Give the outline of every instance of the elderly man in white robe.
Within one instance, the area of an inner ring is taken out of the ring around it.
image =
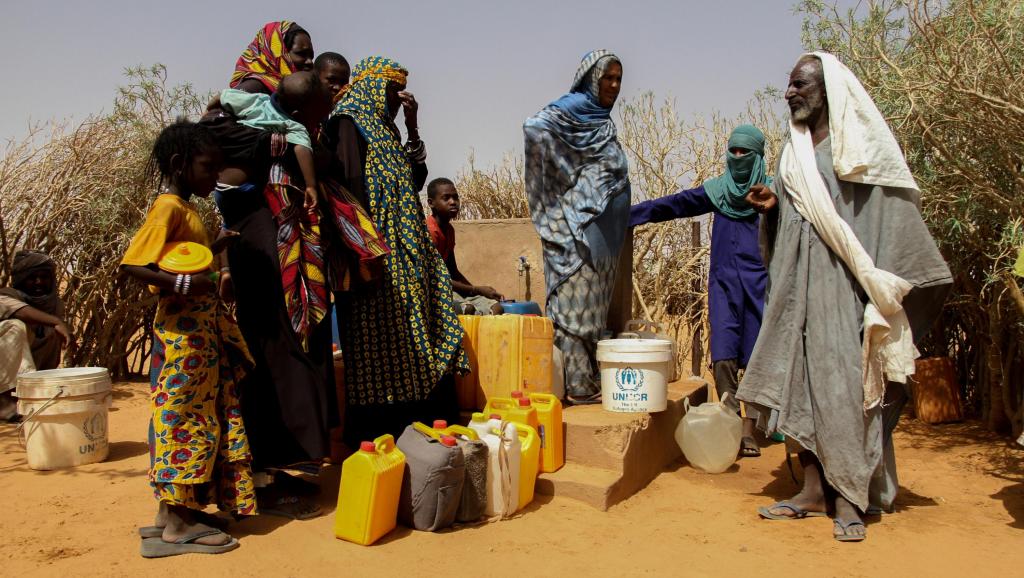
[[[891,435],[907,397],[906,382],[918,353],[915,346],[939,313],[953,280],[920,214],[920,193],[896,141],[880,112],[854,75],[830,53],[804,54],[793,69],[785,96],[791,110],[790,139],[783,151],[773,186],[753,188],[747,199],[762,215],[763,240],[769,281],[762,328],[737,397],[760,410],[760,426],[768,433],[780,432],[799,447],[804,485],[795,497],[758,510],[763,518],[774,520],[791,520],[834,513],[833,536],[838,541],[862,541],[866,536],[863,514],[891,511],[898,486]]]

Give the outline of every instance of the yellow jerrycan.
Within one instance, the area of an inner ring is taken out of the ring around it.
[[[540,471],[546,473],[556,472],[565,464],[564,432],[561,401],[554,395],[550,394],[533,393],[528,396],[536,412],[539,423],[538,432],[541,443]]]
[[[370,545],[388,533],[396,527],[399,499],[404,471],[405,455],[396,447],[394,437],[387,433],[372,442],[366,441],[362,442],[360,449],[343,462],[334,531],[337,538],[363,545]]]
[[[481,316],[471,315],[460,315],[459,318],[464,330],[462,345],[469,359],[470,373],[463,375],[455,375],[457,405],[462,410],[476,410],[481,408],[487,400],[480,386],[479,374],[478,335]]]
[[[540,439],[536,430],[532,426],[517,424],[517,432],[521,446],[521,457],[519,477],[519,498],[517,511],[522,509],[534,500],[535,484],[539,469],[540,453]]]

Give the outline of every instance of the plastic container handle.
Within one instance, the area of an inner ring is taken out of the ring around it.
[[[457,425],[453,425],[446,428],[446,431],[455,434],[465,437],[470,440],[475,441],[479,439],[478,433],[474,430],[464,426]]]
[[[395,450],[395,442],[394,437],[390,434],[385,434],[373,440],[379,453],[388,453]]]
[[[421,422],[415,422],[411,425],[413,425],[414,430],[428,437],[436,440],[440,440],[441,435],[434,429]]]

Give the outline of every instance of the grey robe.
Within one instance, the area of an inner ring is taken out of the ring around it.
[[[778,209],[762,220],[769,282],[762,327],[737,396],[760,410],[765,431],[779,431],[819,457],[829,484],[859,509],[891,509],[897,486],[891,435],[907,397],[904,386],[890,383],[885,405],[864,412],[861,354],[861,331],[866,296],[851,273],[792,205],[780,176],[773,185],[779,200]],[[839,216],[848,223],[876,266],[904,278],[914,287],[903,301],[916,341],[920,340],[939,313],[953,279],[920,215],[917,191],[837,181],[834,170],[829,138],[815,146],[817,165],[831,193]]]

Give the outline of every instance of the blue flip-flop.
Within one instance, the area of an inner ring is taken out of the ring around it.
[[[758,512],[761,517],[770,520],[796,520],[811,517],[823,517],[827,515],[825,512],[808,511],[801,508],[790,501],[785,500],[766,507],[759,507]],[[793,512],[793,516],[775,514],[770,511],[778,508],[784,508]]]

